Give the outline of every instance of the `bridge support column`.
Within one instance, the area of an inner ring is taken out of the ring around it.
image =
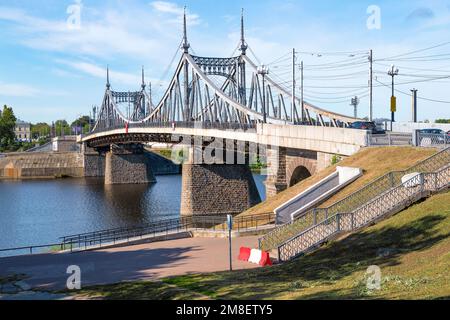
[[[182,167],[182,184],[181,207],[181,214],[185,216],[196,215],[215,215],[238,214],[259,203],[261,199],[254,180],[251,170],[247,164],[198,164],[192,161],[186,161]]]
[[[266,189],[266,198],[268,199],[281,192],[287,189],[288,185],[286,177],[286,148],[281,147],[277,148],[266,148],[267,174],[267,178],[265,183]]]
[[[149,159],[143,152],[142,146],[127,146],[121,147],[115,146],[111,146],[111,150],[106,154],[105,165],[105,185],[120,184],[143,184],[156,182],[151,168]]]

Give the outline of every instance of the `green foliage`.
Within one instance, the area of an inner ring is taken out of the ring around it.
[[[262,169],[267,168],[267,164],[262,162],[259,156],[258,156],[256,160],[256,162],[250,164],[249,166],[252,171],[256,172],[260,172]]]
[[[331,165],[335,165],[339,163],[341,160],[342,162],[342,157],[338,155],[333,155],[332,159],[331,160]]]
[[[46,123],[38,123],[34,125],[31,125],[31,132],[33,139],[39,139],[43,137],[49,137],[51,134],[51,126]]]
[[[89,129],[90,127],[89,125],[91,120],[90,117],[85,115],[74,121],[73,123],[69,126],[73,128],[76,127],[81,127],[82,129],[82,133],[84,134],[89,133]]]
[[[56,135],[58,136],[62,136],[64,132],[64,135],[71,135],[71,128],[67,122],[66,120],[57,120],[55,123],[55,127]]]
[[[11,145],[15,144],[15,134],[14,132],[16,120],[17,120],[14,114],[13,109],[5,105],[4,106],[2,111],[0,114],[0,151],[7,151]]]
[[[450,124],[450,119],[437,119],[435,122],[435,123],[440,124]]]

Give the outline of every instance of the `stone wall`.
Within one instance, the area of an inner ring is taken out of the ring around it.
[[[109,152],[106,154],[105,165],[105,184],[109,185],[114,184],[143,184],[156,182],[151,167],[149,158],[144,154],[117,154],[113,152]]]
[[[10,178],[14,179],[27,178],[39,178],[70,177],[84,177],[84,158],[82,154],[78,153],[29,153],[27,154],[16,154],[6,155],[0,159],[0,178]]]
[[[143,153],[149,158],[153,173],[157,176],[160,175],[172,175],[181,174],[181,165],[173,163],[172,161],[156,153],[152,152],[147,152]]]
[[[84,156],[84,176],[87,177],[104,177],[105,175],[105,156],[97,153],[85,153]]]
[[[215,164],[211,165],[199,164],[183,164],[182,171],[182,175],[181,215],[215,215],[236,214],[240,213],[257,204],[261,201],[252,173],[248,166],[244,165],[231,165]]]

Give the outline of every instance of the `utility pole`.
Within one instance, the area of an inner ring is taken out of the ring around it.
[[[295,70],[296,66],[296,56],[295,47],[292,52],[292,93],[291,112],[291,120],[292,124],[295,124],[295,118],[294,120],[295,114],[295,106],[296,86]]]
[[[417,122],[417,94],[418,90],[414,88],[414,89],[411,90],[412,94],[412,122],[415,123]]]
[[[266,100],[265,85],[265,76],[269,74],[269,70],[267,66],[263,65],[257,69],[258,74],[262,75],[263,89],[263,123],[267,123]]]
[[[354,107],[354,118],[357,118],[357,108],[360,102],[359,98],[356,95],[355,97],[351,99],[351,103],[350,105]]]
[[[301,61],[300,70],[301,68],[301,122],[302,124],[305,118],[304,100],[304,84],[303,86],[304,80],[304,68],[303,61]]]
[[[371,48],[369,55],[370,70],[369,73],[369,117],[369,121],[373,121],[373,51]]]
[[[394,77],[399,74],[399,69],[392,65],[390,69],[388,71],[388,75],[392,77],[392,86],[391,105],[391,132],[393,127],[393,122],[395,122],[396,102],[395,92],[394,85]]]

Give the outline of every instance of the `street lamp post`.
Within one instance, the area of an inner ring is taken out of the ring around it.
[[[263,103],[262,101],[263,107],[263,122],[266,123],[267,123],[266,101],[265,86],[265,76],[269,74],[269,69],[267,66],[263,65],[262,65],[257,69],[258,74],[262,75],[263,89]]]
[[[396,102],[395,92],[394,85],[394,77],[399,74],[399,69],[392,65],[390,69],[388,69],[388,75],[392,77],[392,86],[391,105],[391,132],[392,130],[393,122],[395,122]]]

